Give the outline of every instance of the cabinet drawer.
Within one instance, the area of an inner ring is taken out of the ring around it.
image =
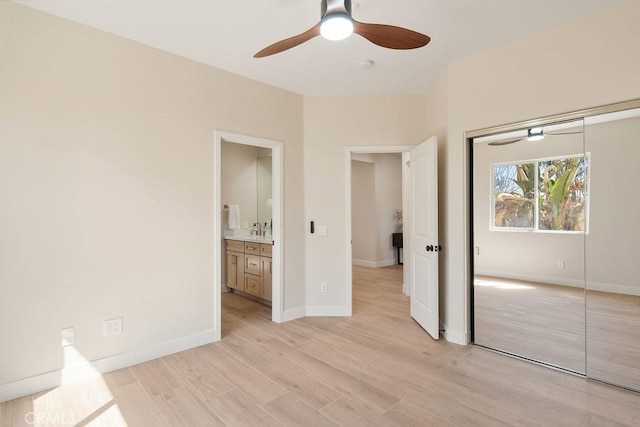
[[[259,243],[249,242],[244,242],[244,252],[247,254],[260,255],[260,245]]]
[[[271,257],[272,255],[272,251],[273,245],[267,244],[260,244],[260,254],[263,256]]]
[[[257,276],[261,276],[261,261],[259,256],[253,255],[245,255],[244,273],[255,275]]]
[[[230,240],[226,240],[226,247],[227,251],[244,252],[244,242],[240,241]]]
[[[260,297],[262,292],[261,287],[261,281],[260,277],[255,276],[247,274],[245,277],[245,287],[244,292],[255,296]]]

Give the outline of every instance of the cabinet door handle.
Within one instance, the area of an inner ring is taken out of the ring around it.
[[[237,263],[237,256],[235,255],[233,255],[232,261],[232,265],[236,265]]]

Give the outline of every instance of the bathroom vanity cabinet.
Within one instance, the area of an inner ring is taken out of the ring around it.
[[[226,286],[238,292],[256,297],[267,302],[271,302],[272,298],[272,244],[252,241],[226,240]]]

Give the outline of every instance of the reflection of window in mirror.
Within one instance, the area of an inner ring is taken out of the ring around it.
[[[492,165],[493,196],[493,228],[503,230],[514,229],[538,231],[581,232],[586,231],[587,213],[587,191],[589,160],[589,153],[583,156],[579,154],[552,158],[521,161],[509,164]]]

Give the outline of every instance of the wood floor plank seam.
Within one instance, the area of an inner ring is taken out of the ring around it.
[[[143,392],[145,393],[152,403],[160,415],[164,420],[165,421],[167,426],[171,426],[168,419],[163,412],[158,406],[154,399],[153,398],[143,386],[142,388]],[[130,371],[138,384],[142,385],[139,379],[136,375],[131,369],[127,368],[124,368]]]

